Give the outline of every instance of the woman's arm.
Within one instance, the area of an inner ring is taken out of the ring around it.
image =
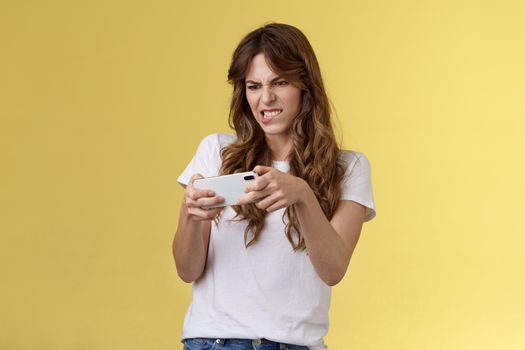
[[[296,202],[295,206],[302,236],[303,236],[310,259],[316,271],[325,283],[332,286],[341,281],[347,270],[352,255],[359,238],[365,216],[365,207],[359,203],[345,200],[341,201],[333,216],[331,222],[327,219],[309,185],[304,181],[305,189],[301,200]]]
[[[316,271],[322,280],[327,284],[332,286],[338,283],[344,276],[348,267],[352,254],[357,243],[365,216],[365,206],[352,201],[341,201],[333,216],[331,222],[327,219],[319,204],[318,200],[307,182],[300,178],[279,171],[270,167],[258,166],[253,170],[261,175],[246,188],[248,194],[241,200],[241,204],[259,200],[256,205],[260,208],[271,212],[291,205],[295,205],[301,232],[304,238],[307,252]]]
[[[207,250],[210,232],[210,221],[201,221],[192,219],[192,217],[189,213],[184,202],[181,206],[177,231],[173,240],[172,249],[178,275],[183,281],[189,283],[198,279],[202,274],[206,265]]]
[[[211,221],[223,208],[205,209],[202,206],[216,204],[224,201],[224,198],[215,195],[212,191],[195,189],[192,184],[195,179],[200,178],[204,178],[199,174],[195,174],[190,179],[190,181],[186,187],[184,201],[181,206],[177,231],[173,240],[172,249],[178,274],[182,280],[189,283],[198,279],[203,273],[205,269],[211,225]]]

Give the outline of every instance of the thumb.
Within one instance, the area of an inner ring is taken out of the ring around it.
[[[190,178],[188,182],[188,185],[193,186],[193,182],[197,179],[201,179],[205,178],[199,173],[195,173],[197,174],[193,174]]]
[[[254,167],[253,171],[259,175],[263,175],[272,170],[273,169],[272,167],[257,165],[258,166]]]

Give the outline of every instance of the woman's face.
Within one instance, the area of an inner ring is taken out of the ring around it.
[[[271,135],[288,134],[293,120],[298,114],[300,110],[301,100],[301,90],[273,72],[266,62],[264,54],[261,53],[254,57],[251,62],[245,79],[246,89],[246,97],[253,114],[266,135]]]

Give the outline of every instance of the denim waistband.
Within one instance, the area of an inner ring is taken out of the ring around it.
[[[182,340],[189,349],[218,349],[216,350],[225,349],[252,349],[259,350],[257,349],[266,350],[308,350],[308,346],[297,345],[272,341],[264,338],[252,339],[224,338],[190,338]]]

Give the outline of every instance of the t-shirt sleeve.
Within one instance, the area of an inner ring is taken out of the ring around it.
[[[371,172],[370,163],[367,157],[363,154],[359,152],[352,152],[344,151],[344,158],[347,163],[347,169],[345,173],[345,178],[343,184],[341,200],[351,200],[361,204],[366,207],[365,218],[364,222],[372,220],[376,215],[376,211],[371,181]]]
[[[218,134],[212,134],[205,137],[198,146],[196,152],[191,160],[177,180],[177,182],[183,186],[187,185],[192,175],[199,173],[204,177],[217,176],[219,171],[220,163],[220,149],[219,145]]]

